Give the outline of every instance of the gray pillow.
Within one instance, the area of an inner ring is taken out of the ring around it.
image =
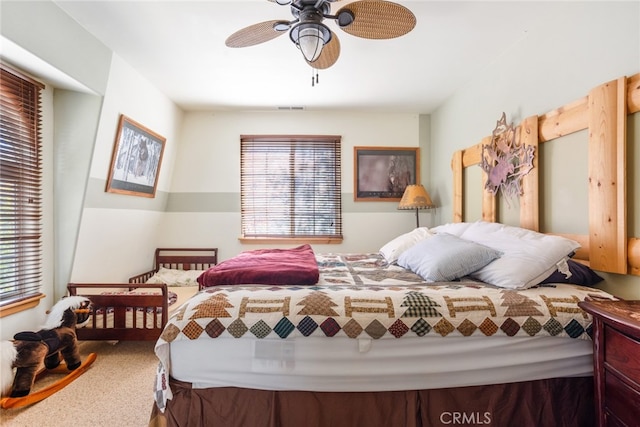
[[[480,244],[465,240],[450,234],[442,233],[434,236],[418,243],[401,254],[398,260],[398,265],[408,269],[421,276],[427,282],[442,282],[451,281],[465,276],[485,266],[501,256],[501,252]]]

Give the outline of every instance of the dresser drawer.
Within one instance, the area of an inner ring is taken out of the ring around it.
[[[608,326],[605,326],[605,363],[612,367],[633,381],[640,386],[640,342],[636,341]]]
[[[608,427],[629,427],[629,426],[622,422],[612,414],[608,412],[605,412],[605,426]]]
[[[630,387],[617,377],[609,372],[605,372],[605,386],[604,401],[605,411],[615,415],[615,417],[627,425],[632,426],[636,425],[640,419],[640,391],[634,389]]]

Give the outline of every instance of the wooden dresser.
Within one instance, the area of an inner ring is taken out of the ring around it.
[[[596,414],[598,426],[640,426],[640,301],[596,301],[579,303],[580,308],[593,315],[594,374]]]

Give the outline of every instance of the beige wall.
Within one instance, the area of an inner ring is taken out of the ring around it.
[[[179,133],[182,126],[183,112],[172,102],[118,56],[114,55],[95,140],[90,170],[85,193],[82,220],[80,224],[70,281],[102,281],[111,282],[126,281],[129,277],[149,269],[153,261],[153,253],[158,244],[161,234],[161,223],[173,174],[174,164],[180,145]],[[164,153],[159,175],[156,198],[146,198],[105,192],[106,179],[108,175],[120,114],[131,118],[166,138]]]
[[[344,239],[343,244],[314,246],[317,251],[350,252],[375,251],[388,240],[415,227],[415,216],[412,212],[398,211],[396,202],[353,202],[354,146],[419,146],[420,121],[417,114],[378,114],[315,112],[272,112],[216,113],[186,112],[181,138],[181,149],[176,162],[168,210],[162,221],[160,240],[162,244],[177,243],[219,247],[221,259],[226,259],[242,250],[257,248],[258,245],[243,245],[238,240],[240,233],[240,134],[321,134],[342,135],[342,164],[343,225]],[[426,212],[423,216],[423,225],[429,225]]]

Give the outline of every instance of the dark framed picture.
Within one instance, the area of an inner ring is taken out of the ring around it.
[[[399,201],[402,196],[407,185],[419,183],[419,148],[387,147],[354,147],[354,201]]]
[[[155,197],[157,185],[166,139],[142,125],[121,114],[119,122],[106,188],[106,192],[126,194],[151,198]]]

